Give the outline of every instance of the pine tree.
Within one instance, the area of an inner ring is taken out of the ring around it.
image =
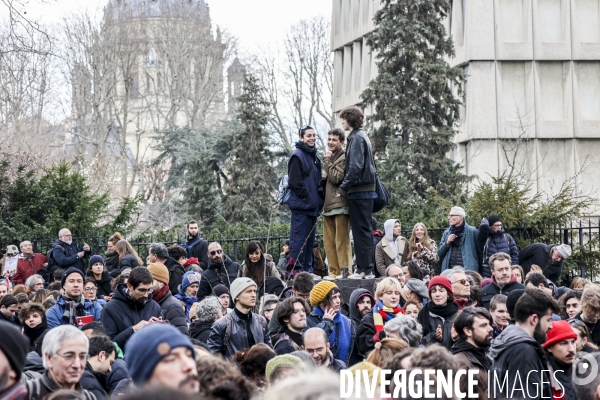
[[[263,95],[258,79],[251,74],[247,74],[244,83],[244,92],[238,99],[238,106],[237,117],[243,126],[242,130],[235,133],[230,136],[231,149],[228,154],[224,169],[228,177],[222,209],[222,214],[227,221],[238,222],[253,226],[268,225],[274,203],[276,176],[272,166],[273,154],[271,149],[270,136],[266,129],[269,112],[269,106]]]
[[[469,180],[460,170],[459,166],[446,156],[454,147],[455,124],[459,115],[460,100],[451,92],[453,86],[460,97],[463,74],[460,68],[449,66],[445,59],[454,55],[452,40],[446,34],[442,21],[450,9],[450,2],[446,0],[383,0],[381,8],[374,16],[375,30],[367,37],[367,44],[377,55],[378,75],[362,94],[364,105],[374,105],[374,113],[368,120],[375,154],[378,160],[379,172],[391,195],[391,210],[395,215],[412,220],[423,216],[428,190],[435,189],[441,196],[458,198],[461,193],[463,184]]]

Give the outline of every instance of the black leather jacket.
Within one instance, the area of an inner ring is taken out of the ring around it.
[[[250,348],[247,334],[245,322],[240,319],[234,311],[227,314],[213,324],[207,343],[208,347],[212,354],[220,354],[226,357],[227,359],[231,359],[237,351]],[[252,333],[255,344],[264,343],[271,347],[273,346],[268,331],[268,322],[262,315],[252,313],[250,329]]]
[[[376,171],[372,148],[370,141],[362,128],[358,128],[349,135],[347,142],[345,171],[345,175],[338,191],[341,195],[346,195],[347,193],[375,191]]]

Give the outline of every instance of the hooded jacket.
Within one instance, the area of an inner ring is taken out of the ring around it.
[[[303,145],[294,150],[288,162],[288,170],[290,193],[288,205],[292,212],[302,214],[318,217],[323,204],[323,200],[318,193],[319,184],[321,179],[321,163],[317,156],[313,157],[302,149]]]
[[[523,398],[528,399],[551,398],[550,377],[548,373],[544,351],[541,345],[521,328],[515,325],[510,325],[492,342],[489,353],[494,361],[490,370],[489,382],[490,386],[489,391],[492,395],[501,393],[508,398]],[[503,390],[497,382],[502,382],[506,375],[508,378]],[[524,392],[516,390],[511,394],[514,388],[520,388],[519,378],[522,383]]]
[[[181,284],[183,280],[183,275],[185,274],[185,270],[183,266],[173,258],[170,257],[162,263],[166,266],[169,272],[169,288],[172,294],[178,293],[178,289]]]
[[[113,297],[102,310],[101,321],[105,328],[107,335],[125,352],[125,345],[130,336],[134,333],[133,326],[144,320],[148,321],[152,317],[163,317],[160,305],[151,299],[141,303],[129,296],[126,284],[122,283],[116,286]]]
[[[552,256],[551,258],[552,250],[557,246],[553,245],[548,245],[541,243],[533,243],[520,251],[519,256],[520,264],[523,269],[525,276],[529,273],[533,264],[538,265],[542,270],[545,277],[555,283],[561,277],[564,260],[556,264],[552,262]]]
[[[367,290],[362,288],[358,288],[353,290],[350,297],[349,304],[349,317],[358,327],[360,324],[363,316],[357,309],[356,305],[363,297],[368,296],[371,300],[371,307],[375,306],[375,301],[373,295]]]
[[[200,233],[198,236],[193,238],[189,237],[187,239],[182,245],[186,250],[188,254],[188,258],[193,257],[199,259],[201,270],[206,270],[209,263],[208,250],[208,241],[200,237]],[[188,250],[188,245],[194,243],[199,237],[201,240]]]
[[[394,225],[399,220],[389,219],[384,223],[385,237],[376,245],[375,252],[376,268],[381,276],[385,276],[385,271],[388,266],[392,264],[402,265],[402,264],[410,259],[410,255],[409,250],[410,246],[408,240],[400,235],[394,240],[393,235]]]
[[[237,278],[240,267],[239,263],[232,261],[230,257],[224,254],[223,255],[223,264],[216,264],[211,261],[209,261],[207,268],[202,274],[204,279],[201,280],[197,296],[199,301],[213,294],[213,289],[217,284],[222,284],[229,289],[232,282]]]
[[[62,295],[59,296],[55,305],[48,309],[46,313],[48,328],[48,330],[61,325],[65,325],[68,323],[63,318],[64,313],[66,305],[66,303]],[[101,318],[102,308],[97,302],[92,302],[87,299],[84,299],[84,310],[86,315],[90,315],[94,317],[94,321],[100,321]]]
[[[479,255],[477,247],[479,231],[475,227],[469,226],[465,219],[465,222],[464,232],[460,246],[463,263],[463,267],[467,270],[472,271],[479,272]],[[450,227],[444,231],[438,249],[438,254],[441,260],[442,271],[455,266],[450,264],[450,259],[452,252],[452,243],[449,247],[446,243],[450,234]]]
[[[498,294],[503,294],[507,296],[514,290],[525,289],[525,285],[518,282],[517,281],[516,275],[512,272],[510,281],[503,287],[501,288],[497,285],[496,281],[495,276],[492,276],[492,283],[489,284],[482,289],[482,295],[483,305],[489,312],[491,299]]]

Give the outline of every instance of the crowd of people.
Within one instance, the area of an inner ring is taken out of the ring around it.
[[[600,285],[577,277],[569,287],[558,286],[564,260],[572,254],[569,246],[536,243],[519,250],[514,239],[503,230],[501,216],[490,215],[478,227],[468,226],[464,209],[453,206],[448,215],[449,226],[438,243],[431,239],[424,224],[416,223],[409,238],[403,237],[399,220],[386,220],[381,233],[372,216],[376,180],[370,143],[362,128],[362,112],[352,107],[341,112],[344,129],[351,132],[346,140],[343,130],[332,129],[322,164],[316,153],[314,128],[306,126],[299,130],[299,142],[289,164],[291,233],[277,264],[258,241],[249,242],[240,264],[225,253],[221,244],[202,239],[197,221],[188,221],[186,242],[168,247],[162,243],[152,243],[142,256],[117,232],[109,238],[107,253],[94,255],[90,245],[75,242],[69,229],[62,229],[48,254],[35,253],[30,241],[7,247],[0,284],[0,399],[175,399],[330,399],[339,397],[341,371],[361,371],[394,398],[424,398],[428,389],[439,398],[600,400],[600,375],[590,369],[575,368],[585,358],[587,365],[600,362]],[[474,397],[464,394],[469,383],[464,375],[450,397],[437,391],[442,382],[421,372],[428,369],[457,373],[466,370],[479,372]],[[376,371],[417,371],[410,390],[420,386],[421,394],[393,395],[399,382],[385,382]],[[315,226],[322,211],[324,215],[324,278],[314,273]],[[343,282],[357,287],[345,296]],[[433,379],[433,387],[424,388],[424,382]],[[364,390],[354,398],[367,398]]]

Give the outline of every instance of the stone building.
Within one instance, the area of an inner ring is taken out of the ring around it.
[[[452,0],[451,16],[445,22],[446,29],[454,38],[456,53],[450,64],[464,69],[466,76],[464,102],[453,156],[464,168],[467,175],[477,175],[484,180],[515,167],[529,177],[534,190],[551,192],[588,163],[588,167],[576,180],[585,191],[597,188],[600,171],[600,0]],[[372,17],[380,6],[379,0],[333,0],[332,47],[334,54],[334,110],[337,114],[344,107],[360,103],[360,94],[377,73],[374,55],[366,45],[364,36],[373,29]]]

